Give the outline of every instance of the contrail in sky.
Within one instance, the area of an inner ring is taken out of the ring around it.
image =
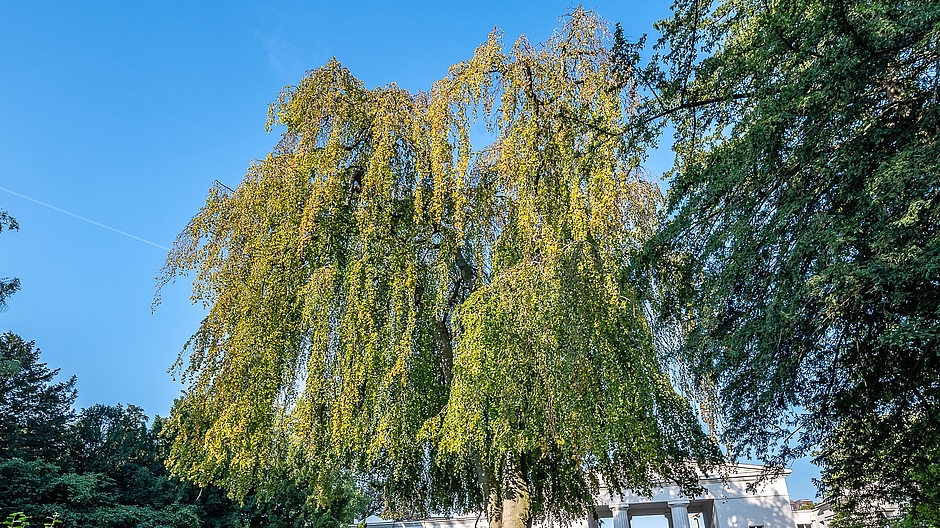
[[[116,233],[161,249],[165,251],[170,251],[170,248],[161,245],[145,239],[109,226],[65,210],[13,191],[0,186],[0,190],[29,201],[75,218]]]

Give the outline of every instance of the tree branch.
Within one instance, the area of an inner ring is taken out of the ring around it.
[[[569,119],[596,132],[612,137],[618,137],[623,135],[624,131],[613,131],[586,121],[564,111],[565,110],[561,110],[557,113],[557,117],[564,119]]]
[[[738,93],[728,96],[711,98],[695,101],[688,101],[671,108],[662,111],[646,119],[644,122],[652,121],[685,109],[693,109],[717,103],[726,102],[737,100],[746,99],[754,96],[754,94],[748,93]]]

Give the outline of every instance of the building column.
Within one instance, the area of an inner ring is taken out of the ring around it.
[[[612,512],[613,528],[630,528],[629,513],[628,514],[629,507],[629,503],[620,503],[616,504],[611,504],[610,508]]]
[[[671,511],[672,528],[691,528],[690,526],[688,510],[689,500],[674,500],[668,501],[668,505]]]

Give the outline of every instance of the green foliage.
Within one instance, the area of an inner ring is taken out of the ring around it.
[[[106,499],[98,490],[98,478],[94,475],[80,475],[62,471],[57,465],[40,460],[27,461],[17,458],[0,460],[0,511],[22,512],[33,519],[44,519],[56,516],[65,521],[67,526],[74,526],[74,513],[86,511]]]
[[[715,3],[678,0],[673,19],[663,22],[668,70],[662,78],[664,107],[650,109],[650,116],[672,115],[677,131],[677,164],[668,200],[668,222],[651,243],[654,278],[676,295],[666,299],[664,317],[685,324],[685,350],[698,390],[718,396],[716,424],[734,452],[781,463],[819,447],[825,492],[834,496],[855,496],[845,506],[871,498],[904,503],[923,524],[937,524],[940,454],[940,177],[940,70],[940,3],[932,1],[727,0]]]
[[[64,470],[55,464],[41,460],[26,461],[18,458],[0,460],[0,511],[13,511],[26,515],[13,526],[32,526],[28,519],[55,519],[64,526],[89,526],[119,528],[168,527],[192,527],[334,528],[349,524],[364,507],[362,500],[347,483],[340,483],[318,501],[304,480],[303,468],[270,477],[276,484],[267,495],[249,494],[243,506],[231,500],[218,488],[200,489],[168,477],[162,461],[167,450],[157,435],[163,423],[158,417],[153,428],[146,428],[147,419],[140,408],[130,405],[126,407],[96,405],[82,411],[74,426],[59,433],[72,439],[72,470]]]
[[[131,405],[106,406],[100,404],[84,409],[72,429],[73,442],[72,459],[76,472],[84,474],[98,474],[102,480],[102,486],[121,504],[153,505],[157,509],[166,505],[156,498],[164,496],[161,487],[165,485],[165,473],[163,462],[158,453],[157,438],[147,426],[148,419],[141,408]]]
[[[21,512],[15,512],[10,514],[7,518],[2,524],[4,526],[20,526],[29,519]]]
[[[164,280],[193,272],[193,299],[210,309],[177,365],[189,387],[167,424],[175,436],[170,461],[176,474],[201,485],[216,481],[241,498],[253,490],[265,493],[293,449],[305,453],[309,484],[322,495],[346,475],[354,475],[362,488],[380,489],[387,515],[408,516],[486,509],[492,526],[501,521],[501,498],[518,495],[532,501],[515,520],[583,518],[602,479],[614,488],[647,491],[658,477],[677,480],[689,493],[698,485],[696,468],[716,463],[720,454],[702,431],[688,402],[675,391],[644,314],[644,306],[628,272],[635,253],[654,230],[660,193],[639,168],[650,131],[640,124],[625,134],[638,95],[632,78],[637,48],[612,37],[603,21],[578,8],[543,46],[521,39],[507,50],[498,31],[427,93],[410,94],[394,85],[369,90],[334,59],[284,90],[269,111],[269,125],[286,128],[275,151],[254,165],[236,190],[216,188],[173,247]],[[482,147],[470,144],[471,127],[480,119],[496,139]]]
[[[0,364],[6,368],[0,369],[0,459],[21,458],[27,460],[39,458],[49,461],[59,461],[67,451],[63,432],[73,418],[72,405],[76,396],[74,377],[64,382],[52,382],[59,370],[49,370],[45,363],[39,363],[39,350],[34,345],[11,333],[0,335]]]
[[[0,526],[15,527],[27,527],[30,517],[20,512],[14,512],[7,517],[7,519],[0,523]],[[50,528],[62,524],[62,521],[58,517],[54,515],[48,521],[43,524],[43,528]]]
[[[302,470],[272,476],[277,486],[263,496],[252,493],[243,506],[231,500],[218,487],[198,488],[168,476],[164,463],[172,437],[163,434],[165,421],[158,416],[148,428],[148,418],[140,407],[93,405],[76,415],[70,408],[75,397],[74,378],[64,383],[51,382],[58,371],[52,371],[39,361],[39,350],[11,333],[0,337],[1,365],[10,365],[2,372],[0,400],[0,431],[3,435],[0,453],[0,513],[11,512],[2,526],[40,526],[62,525],[68,527],[88,526],[118,528],[171,527],[202,526],[206,528],[250,527],[333,528],[349,524],[364,505],[347,483],[340,482],[321,498],[313,495]]]
[[[0,311],[4,310],[7,306],[6,301],[8,297],[20,289],[20,281],[16,278],[4,278],[0,280]],[[18,230],[18,222],[4,210],[0,210],[0,233],[5,229],[9,229]]]
[[[317,475],[310,464],[306,463],[303,452],[293,448],[288,454],[283,464],[265,475],[269,485],[248,491],[240,502],[235,502],[226,496],[225,492],[214,486],[199,488],[189,483],[171,479],[177,502],[195,505],[203,527],[225,528],[233,526],[275,528],[337,528],[351,524],[356,518],[363,518],[368,505],[368,499],[356,491],[348,478],[336,477],[322,487],[315,486]],[[159,459],[164,461],[174,440],[174,430],[164,428],[165,422],[159,418],[154,421],[153,435],[160,440]]]
[[[17,527],[25,526],[29,519],[30,518],[21,512],[15,512],[10,514],[6,520],[2,524],[2,526]]]
[[[301,460],[292,460],[287,469],[267,476],[274,484],[262,495],[251,495],[242,509],[245,526],[256,526],[268,528],[337,528],[350,525],[357,518],[364,518],[364,512],[368,504],[366,498],[355,490],[350,479],[336,479],[329,489],[321,490],[315,488],[312,483],[309,464],[301,464]]]

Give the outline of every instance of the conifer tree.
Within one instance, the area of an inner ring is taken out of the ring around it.
[[[827,493],[850,509],[854,503],[894,501],[910,505],[917,525],[936,525],[940,484],[940,167],[940,2],[931,1],[679,0],[672,18],[661,23],[667,53],[659,108],[650,107],[649,117],[673,117],[677,132],[677,163],[668,199],[668,222],[650,244],[657,279],[673,297],[664,314],[683,322],[688,333],[684,349],[698,388],[716,396],[717,422],[733,452],[779,464],[817,451]]]

